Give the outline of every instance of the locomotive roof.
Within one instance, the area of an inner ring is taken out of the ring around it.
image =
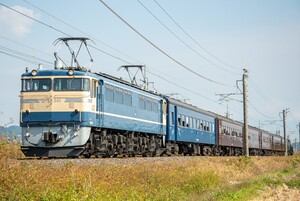
[[[153,91],[143,89],[143,88],[137,85],[135,85],[127,81],[117,77],[115,77],[111,75],[106,74],[102,72],[95,72],[94,74],[104,77],[108,79],[110,79],[114,81],[118,82],[122,84],[124,84],[131,87],[141,90],[145,92],[150,93],[153,95],[159,96],[163,97],[163,95]]]

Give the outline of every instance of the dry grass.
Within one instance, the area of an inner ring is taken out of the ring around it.
[[[105,164],[75,163],[71,161],[62,163],[56,160],[49,161],[25,160],[16,160],[16,158],[22,157],[17,144],[10,144],[1,140],[0,147],[0,200],[188,200],[211,199],[212,194],[210,192],[230,186],[236,186],[266,173],[285,169],[300,164],[299,158],[291,157],[253,157],[249,158],[241,157],[228,157],[224,158],[218,157],[193,157],[188,160],[154,160],[150,163],[141,161],[137,163],[115,164]]]

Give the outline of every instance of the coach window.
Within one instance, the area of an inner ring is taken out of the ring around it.
[[[185,117],[186,116],[182,115],[182,126],[185,127],[186,126]]]
[[[191,126],[189,124],[189,118],[190,117],[186,116],[186,122],[185,120],[186,124],[186,128],[187,127]]]
[[[152,104],[151,99],[147,98],[146,101],[146,110],[148,111],[152,111]]]
[[[123,90],[121,88],[117,87],[115,87],[115,97],[114,101],[119,104],[123,104]]]
[[[182,115],[178,114],[178,120],[177,120],[178,122],[178,126],[181,126],[182,125],[182,121],[181,116]]]
[[[207,122],[205,121],[203,121],[204,128],[202,129],[205,131],[207,131]]]
[[[227,125],[226,127],[225,125],[225,134],[228,135],[229,134],[228,129]]]
[[[236,136],[236,134],[235,130],[232,130],[232,136]]]
[[[139,108],[145,110],[146,106],[146,101],[144,96],[140,95],[139,96]]]
[[[152,103],[152,111],[156,113],[158,113],[158,105],[157,101],[154,100]]]
[[[191,128],[194,128],[195,126],[195,120],[192,116],[191,118]]]
[[[226,130],[225,126],[222,126],[222,134],[226,134]]]
[[[132,92],[127,90],[124,90],[124,104],[128,106],[132,106]]]
[[[193,118],[194,122],[193,120],[193,128],[196,129],[197,127],[197,119],[195,118]]]
[[[115,101],[114,100],[114,86],[107,84],[105,86],[105,100],[111,102]]]

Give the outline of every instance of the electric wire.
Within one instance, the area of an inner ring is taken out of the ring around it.
[[[183,86],[169,80],[164,77],[161,76],[148,70],[147,73],[148,73],[161,79],[173,85],[178,87],[179,88],[183,89],[192,93],[205,99],[218,105],[222,105],[221,106],[226,108],[227,107],[223,105],[219,103],[219,102],[212,99],[197,92]],[[242,115],[241,113],[235,110],[230,108],[230,109],[238,114]]]
[[[17,59],[18,59],[31,64],[38,65],[42,63],[26,58],[24,58],[20,56],[15,55],[11,53],[3,52],[5,51],[0,50],[0,53],[14,58]],[[42,65],[45,66],[47,68],[52,69],[51,67],[45,64]]]
[[[181,30],[196,44],[204,51],[218,61],[229,67],[233,69],[240,70],[242,69],[231,65],[230,65],[218,58],[213,54],[205,48],[199,43],[186,31],[181,27],[183,26],[180,26],[168,12],[155,0],[154,0],[155,2],[160,8]]]
[[[213,83],[225,86],[235,87],[232,85],[231,85],[215,81],[202,75],[191,69],[185,65],[178,61],[167,53],[152,42],[131,25],[117,13],[107,4],[102,0],[98,0],[109,10],[118,18],[124,23],[131,29],[146,41],[156,49],[164,55],[182,67],[192,73],[204,79]]]
[[[265,102],[271,105],[275,108],[281,110],[282,110],[283,107],[280,106],[271,101],[270,99],[265,96],[263,92],[259,89],[252,79],[249,79],[250,83],[258,94],[263,98]]]
[[[8,38],[2,35],[0,35],[0,37],[6,40],[14,43],[26,48],[30,49],[34,51],[48,56],[52,57],[54,56],[50,54],[42,51],[40,50],[38,50],[29,46],[16,41]]]
[[[18,13],[33,20],[38,22],[43,25],[56,31],[60,33],[62,33],[67,36],[72,37],[72,36],[52,26],[41,21],[27,15],[14,9],[7,6],[1,3],[0,4],[1,5],[2,5],[12,10],[13,11]],[[126,61],[115,56],[114,56],[111,54],[105,51],[100,49],[101,48],[97,48],[93,46],[91,46],[91,47],[100,52],[105,54],[122,61],[128,63],[130,63]]]
[[[37,22],[54,30],[70,37],[72,37],[72,36],[56,28],[41,21],[28,15],[21,12],[2,3],[0,3],[0,5],[1,5],[17,13],[19,13],[19,14],[31,19],[32,20]]]
[[[152,16],[170,33],[177,39],[192,51],[198,55],[200,57],[209,63],[218,68],[229,73],[237,75],[240,75],[240,73],[236,73],[228,70],[222,67],[208,59],[202,55],[196,50],[193,48],[183,40],[176,34],[166,25],[152,12],[139,0],[136,1]]]
[[[129,62],[118,57],[113,55],[98,48],[94,46],[90,45],[87,45],[94,49],[99,51],[109,56],[121,61],[126,63],[129,64],[133,64]]]
[[[271,117],[266,115],[261,112],[248,100],[249,105],[252,106],[253,109],[261,115],[265,117],[266,118],[271,119],[275,119]]]
[[[9,52],[10,53],[21,57],[25,57],[30,59],[37,60],[37,61],[47,63],[51,65],[52,63],[40,58],[29,55],[22,52],[17,51],[3,46],[0,46],[0,49],[3,51]]]
[[[37,9],[46,14],[54,19],[75,30],[81,33],[82,34],[87,36],[95,41],[96,41],[113,50],[124,56],[129,58],[137,62],[141,62],[136,59],[117,49],[98,39],[90,35],[74,26],[62,20],[48,12],[41,8],[31,3],[26,0],[23,0],[24,2]],[[110,54],[102,50],[98,50],[105,54],[110,55]],[[127,61],[126,63],[128,63]]]

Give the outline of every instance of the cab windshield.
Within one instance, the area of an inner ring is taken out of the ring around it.
[[[88,78],[55,78],[54,81],[54,91],[89,91],[90,84]]]
[[[51,89],[51,79],[49,78],[45,78],[47,79],[23,79],[22,82],[22,90],[23,92],[40,91],[50,91]]]

